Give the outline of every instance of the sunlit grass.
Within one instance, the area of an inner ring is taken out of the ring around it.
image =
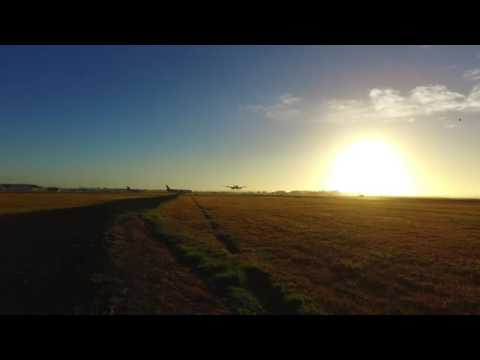
[[[243,261],[252,263],[288,287],[289,291],[313,300],[317,307],[333,314],[367,314],[480,313],[480,275],[478,263],[480,256],[480,201],[389,198],[373,200],[343,197],[334,198],[229,196],[197,196],[198,202],[207,209],[216,223],[240,242],[242,251],[237,255]]]
[[[95,192],[89,193],[0,193],[0,215],[5,214],[57,209],[64,208],[69,208],[96,205],[116,200],[151,197],[166,196],[170,194],[163,192],[155,192],[140,192],[130,193],[126,192],[110,193]]]

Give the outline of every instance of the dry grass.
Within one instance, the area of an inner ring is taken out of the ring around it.
[[[7,214],[27,212],[42,210],[48,210],[64,208],[70,208],[96,205],[116,200],[151,197],[157,197],[169,194],[165,192],[149,192],[135,192],[129,193],[125,192],[111,193],[62,193],[0,193],[0,215]]]
[[[159,238],[168,243],[179,260],[188,265],[197,273],[222,297],[228,302],[235,313],[244,314],[263,314],[267,313],[280,314],[316,313],[317,309],[304,303],[304,298],[301,294],[293,293],[276,281],[271,274],[248,261],[244,261],[240,254],[241,250],[238,240],[222,229],[192,196],[183,196],[163,205],[147,214],[147,218],[156,225]]]
[[[236,255],[242,262],[252,264],[268,272],[291,291],[312,300],[318,308],[328,313],[352,314],[396,313],[413,314],[480,313],[480,211],[480,201],[408,199],[331,198],[199,195],[195,199],[211,219],[204,218],[186,196],[168,204],[171,217],[178,219],[177,227],[195,234],[201,234],[199,240],[205,242],[212,229],[207,223],[214,223],[217,230],[231,235],[240,242],[241,252]],[[222,250],[222,244],[212,238],[207,243]]]
[[[108,300],[107,308],[110,314],[229,314],[228,310],[206,287],[200,280],[185,267],[179,265],[165,245],[153,238],[139,215],[132,213],[127,213],[116,218],[107,235],[108,243],[108,252],[110,263],[101,274],[97,274],[95,279],[101,292],[97,297]]]
[[[79,244],[83,244],[84,258],[100,257],[90,245],[96,244],[116,206],[124,212],[131,211],[141,212],[158,220],[171,256],[163,246],[157,247],[155,240],[143,237],[143,225],[138,221],[118,220],[122,233],[134,235],[122,239],[122,269],[128,264],[151,275],[141,281],[135,277],[144,272],[134,271],[131,279],[126,275],[127,294],[119,293],[129,302],[117,304],[119,310],[156,312],[156,303],[166,312],[220,313],[231,311],[238,313],[286,313],[372,314],[480,314],[480,201],[427,199],[320,197],[289,197],[207,194],[184,195],[167,202],[160,201],[165,192],[140,193],[0,194],[0,214],[27,212],[33,213],[1,216],[4,241],[3,274],[8,281],[14,281],[20,268],[30,269],[23,278],[32,280],[37,273],[46,279],[31,284],[46,284],[65,274],[53,289],[61,289],[74,277],[79,294],[83,291],[82,280],[88,272],[78,264]],[[48,311],[48,295],[41,302],[17,306],[18,299],[28,299],[29,287],[18,283],[14,295],[3,302],[12,309]],[[161,275],[175,266],[178,261],[219,291],[213,292],[185,272],[172,272],[167,276]],[[151,293],[143,292],[143,280],[164,285]],[[176,286],[178,275],[190,281],[181,280],[183,290],[179,292]],[[67,310],[73,300],[66,297],[62,303]],[[133,198],[143,199],[123,203],[110,201]],[[51,272],[42,274],[44,264],[51,264]],[[78,209],[31,212],[63,208],[84,207]],[[184,304],[173,312],[172,304]],[[220,303],[228,304],[230,310],[222,308]],[[109,203],[89,208],[84,206]],[[206,299],[197,304],[194,299]]]
[[[228,255],[228,251],[224,247],[216,238],[209,224],[209,220],[205,217],[196,205],[191,196],[180,196],[179,198],[164,204],[155,210],[155,214],[163,218],[164,232],[190,238],[194,238],[199,247],[216,255],[223,256]]]

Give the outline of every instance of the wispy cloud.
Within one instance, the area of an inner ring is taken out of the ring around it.
[[[300,106],[302,100],[301,98],[288,93],[278,97],[274,103],[267,105],[249,105],[247,108],[252,111],[262,113],[266,118],[276,120],[291,120],[299,117],[303,112]]]
[[[386,88],[382,89],[378,88],[370,89],[367,100],[348,99],[344,100],[340,99],[333,99],[327,103],[328,112],[327,117],[327,121],[340,122],[352,122],[370,120],[381,120],[385,121],[394,120],[402,120],[411,122],[415,121],[418,117],[451,112],[480,112],[480,84],[472,88],[468,94],[463,94],[450,90],[444,85],[435,85],[417,86],[404,95],[400,91],[390,88]]]
[[[458,128],[458,125],[454,123],[447,123],[444,127],[448,129],[454,129]]]
[[[465,71],[463,76],[464,76],[465,79],[473,81],[480,81],[480,68],[475,68],[477,69],[472,69]]]

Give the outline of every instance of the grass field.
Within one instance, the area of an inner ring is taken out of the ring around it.
[[[0,246],[0,286],[4,295],[0,300],[0,313],[175,314],[480,314],[480,201],[439,199],[272,196],[201,194],[174,196],[165,192],[106,194],[0,194],[0,225],[3,231]]]
[[[105,272],[110,267],[111,261],[105,235],[116,219],[126,213],[133,213],[156,207],[170,198],[166,193],[104,194],[40,194],[4,194],[0,195],[1,208],[0,223],[1,234],[0,249],[0,314],[101,314],[108,311],[108,298],[111,294],[104,294],[103,285],[94,281],[97,274]]]
[[[165,229],[193,239],[192,244],[197,243],[244,265],[254,266],[270,276],[274,284],[280,284],[289,293],[301,299],[313,312],[329,314],[419,314],[480,313],[480,205],[480,201],[432,199],[404,199],[400,198],[378,199],[338,197],[292,197],[197,195],[193,197],[182,197],[156,210],[161,216]],[[232,252],[225,240],[235,244],[237,250]]]
[[[47,210],[97,205],[116,200],[143,198],[149,198],[159,196],[165,196],[169,193],[160,191],[158,192],[147,191],[145,192],[130,192],[104,193],[100,192],[66,193],[68,192],[54,193],[0,193],[0,215],[7,214],[36,211],[41,210]]]

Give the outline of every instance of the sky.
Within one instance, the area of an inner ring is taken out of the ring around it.
[[[220,190],[228,184],[247,185],[249,190],[337,190],[331,174],[345,150],[364,139],[382,139],[400,159],[412,183],[407,195],[434,196],[480,197],[480,73],[480,46],[413,45],[409,46],[114,46],[3,46],[0,51],[0,183],[32,183],[46,186],[127,187],[158,189],[166,185],[201,190]],[[376,177],[396,171],[382,163],[371,164],[369,152],[346,163],[345,176],[353,178],[362,171],[363,163]]]

